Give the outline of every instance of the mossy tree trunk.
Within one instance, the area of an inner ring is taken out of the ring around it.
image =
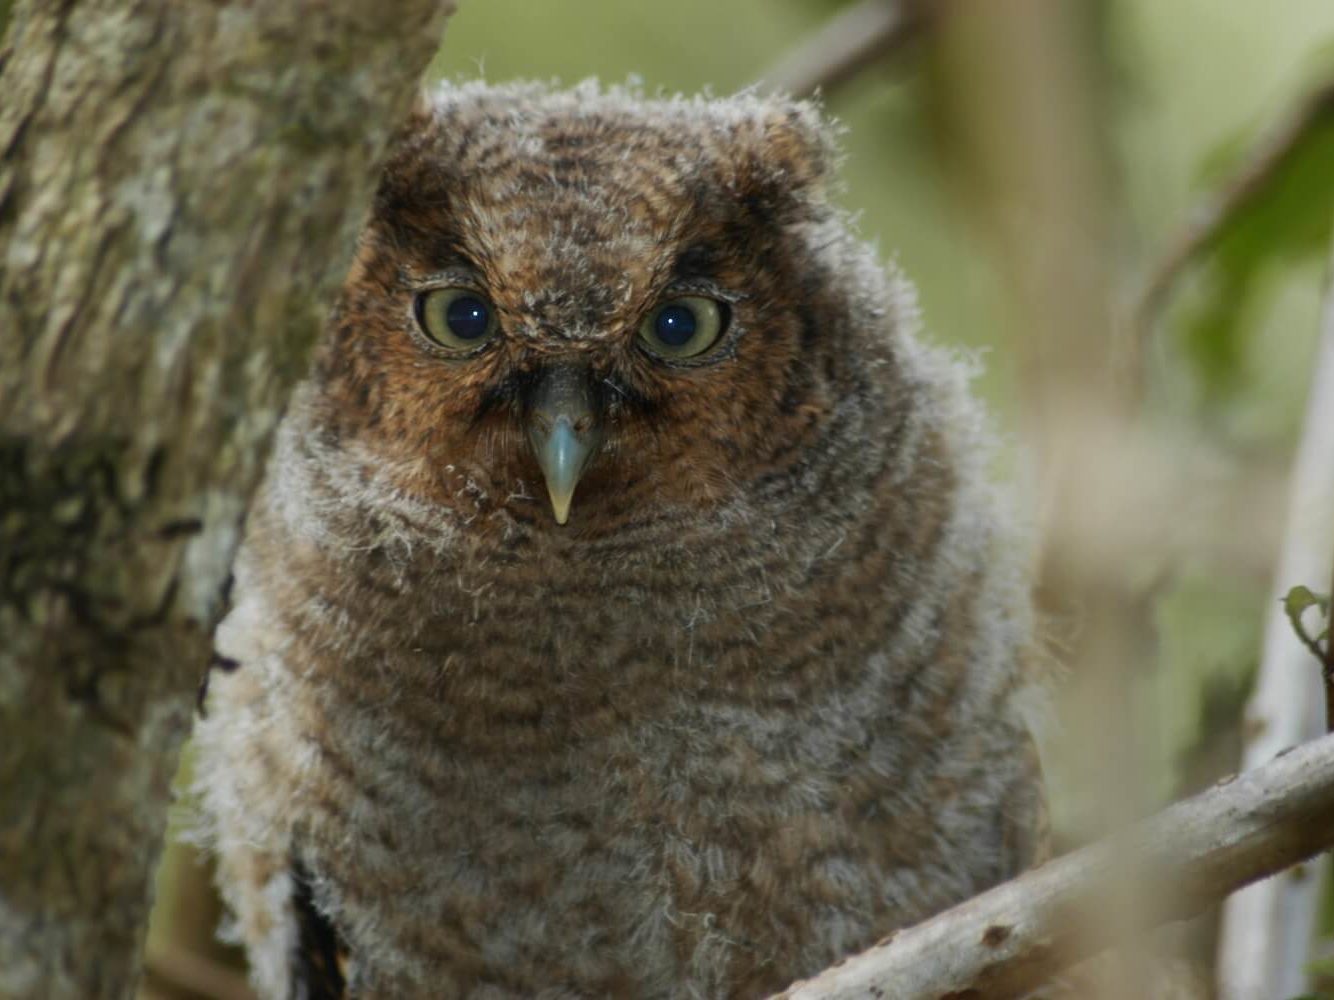
[[[0,451],[0,997],[125,997],[133,991],[178,748],[187,732],[247,505],[290,386],[301,372],[347,262],[381,149],[438,43],[449,0],[302,0],[195,3],[164,0],[22,0],[0,3]]]

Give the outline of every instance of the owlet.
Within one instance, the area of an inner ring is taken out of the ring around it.
[[[237,562],[234,606],[217,634],[221,661],[198,733],[198,775],[226,896],[265,997],[761,997],[1014,874],[1034,860],[1044,813],[1040,776],[1021,709],[1033,684],[1028,581],[1003,501],[987,481],[989,435],[959,361],[918,341],[913,291],[901,276],[885,273],[828,196],[832,132],[811,105],[749,94],[727,99],[650,99],[624,89],[460,85],[427,96],[397,138],[317,362],[287,413]]]

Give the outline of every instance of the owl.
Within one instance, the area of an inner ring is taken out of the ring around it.
[[[831,198],[832,130],[813,105],[748,93],[726,99],[650,98],[632,88],[447,85],[424,97],[395,142],[317,360],[286,414],[237,562],[233,606],[218,632],[218,663],[197,735],[197,780],[225,896],[264,997],[761,997],[1021,871],[1040,849],[1045,799],[1025,712],[1036,682],[1022,534],[987,474],[991,439],[960,360],[921,341],[911,285],[881,267]]]

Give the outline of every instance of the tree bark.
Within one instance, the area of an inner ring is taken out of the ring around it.
[[[785,991],[775,1000],[846,1000],[891,996],[898,1000],[938,1000],[942,998],[1005,1000],[1030,992],[1069,965],[1119,942],[1107,933],[1121,929],[1089,917],[1114,890],[1112,884],[1129,863],[1146,874],[1158,889],[1144,912],[1147,922],[1158,922],[1190,916],[1243,885],[1301,861],[1334,842],[1334,735],[1326,735],[1166,810],[1122,836],[1113,837],[1063,857],[993,889],[923,923],[892,935],[871,949]]]
[[[248,501],[263,468],[271,432],[327,312],[333,286],[344,272],[382,148],[438,43],[449,0],[296,0],[280,3],[181,3],[176,0],[21,0],[0,5],[0,442],[0,892],[0,996],[123,997],[134,987],[177,751],[186,734]]]

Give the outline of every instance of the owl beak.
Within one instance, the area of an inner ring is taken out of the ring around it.
[[[602,443],[602,425],[588,373],[570,368],[557,368],[544,375],[533,394],[527,419],[527,434],[544,477],[557,524],[567,524],[572,499],[578,482]]]

